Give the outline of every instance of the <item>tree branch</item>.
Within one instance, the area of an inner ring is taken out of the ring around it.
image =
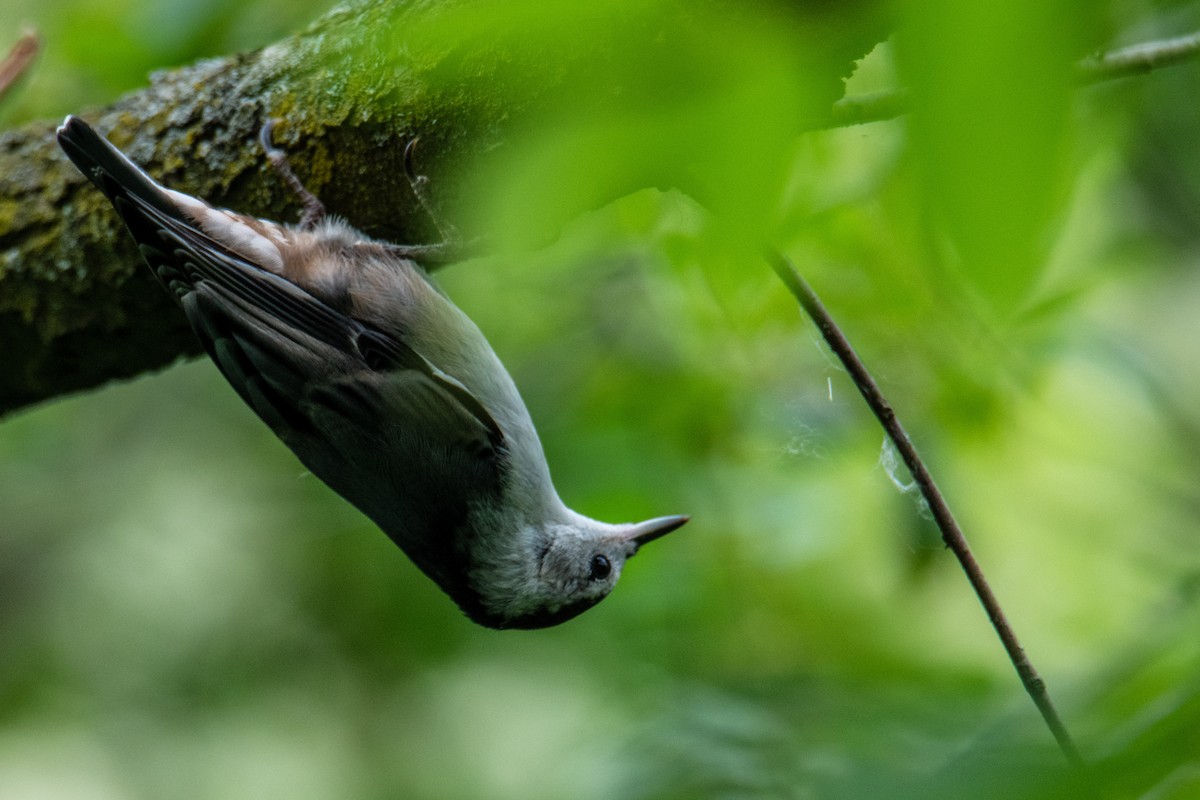
[[[1179,37],[1143,43],[1087,57],[1077,64],[1076,82],[1080,85],[1088,85],[1147,73],[1154,70],[1197,58],[1200,54],[1200,32]],[[819,127],[826,129],[852,126],[897,118],[908,113],[911,107],[908,89],[896,89],[845,97],[833,104],[829,118]]]
[[[1018,640],[952,512],[891,406],[861,360],[812,289],[789,261],[782,254],[772,251],[767,256],[773,269],[817,326],[831,349],[845,366],[851,378],[900,454],[922,494],[940,530],[946,546],[954,553],[988,616],[1022,683],[1034,702],[1067,760],[1076,767],[1083,763],[1070,735],[1054,707],[1044,682],[1035,669]]]
[[[821,127],[827,129],[846,127],[893,119],[909,113],[911,100],[907,89],[895,89],[848,96],[839,100],[832,106],[829,120]]]
[[[1077,78],[1078,84],[1087,85],[1105,81],[1144,74],[1159,68],[1170,66],[1196,58],[1200,53],[1200,31],[1171,39],[1147,42],[1087,57],[1079,63]]]
[[[40,40],[36,32],[31,31],[23,34],[13,46],[8,54],[0,63],[0,101],[2,101],[8,92],[20,77],[28,70],[40,48]]]
[[[564,72],[525,63],[526,82],[513,81],[514,53],[488,43],[411,52],[396,36],[428,12],[453,7],[456,0],[362,0],[336,9],[299,34],[255,52],[214,59],[152,76],[151,84],[86,117],[166,184],[246,213],[286,220],[298,214],[293,195],[265,168],[254,137],[268,115],[285,119],[278,138],[301,166],[302,178],[332,210],[372,236],[403,243],[435,242],[438,236],[404,178],[403,143],[420,135],[421,172],[431,176],[444,206],[453,206],[461,184],[454,179],[504,141],[506,135]],[[114,215],[56,149],[52,123],[43,121],[0,134],[0,335],[6,368],[0,371],[0,415],[37,401],[161,367],[198,349],[183,319],[146,269]],[[1094,56],[1080,65],[1082,83],[1142,72],[1193,57],[1200,46],[1200,34]],[[819,64],[828,73],[812,79],[833,87],[876,32],[869,24],[839,28],[824,17],[828,4],[796,3],[808,29],[823,31],[821,41],[839,40]],[[899,116],[908,106],[902,91],[842,99],[827,114],[814,111],[809,129],[852,125]],[[28,44],[19,45],[13,68],[19,72],[28,62]],[[504,90],[504,82],[522,86],[522,94]]]
[[[333,11],[303,32],[255,52],[213,59],[153,75],[148,87],[125,96],[104,110],[82,114],[147,170],[167,184],[226,207],[263,217],[291,220],[299,214],[294,195],[267,167],[255,137],[268,115],[284,118],[276,140],[296,155],[305,181],[336,212],[369,234],[395,241],[422,242],[436,238],[404,175],[403,143],[421,135],[420,171],[433,175],[441,199],[455,184],[441,179],[450,164],[465,164],[498,141],[494,123],[512,109],[501,108],[495,93],[429,79],[440,62],[423,53],[424,62],[399,51],[393,37],[408,18],[435,4],[430,0],[368,0]],[[0,372],[0,414],[40,400],[164,366],[176,358],[200,351],[183,317],[147,269],[110,208],[57,149],[52,122],[38,122],[0,134],[0,334],[5,366]]]

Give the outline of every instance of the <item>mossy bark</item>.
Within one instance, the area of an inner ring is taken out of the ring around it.
[[[422,170],[431,173],[457,149],[487,147],[486,139],[475,126],[457,126],[454,100],[426,90],[418,73],[397,59],[387,71],[359,69],[356,57],[373,51],[371,39],[396,29],[396,3],[368,2],[336,10],[300,34],[255,52],[210,60],[153,75],[149,86],[85,117],[160,181],[220,205],[272,219],[292,220],[299,211],[295,198],[267,166],[255,137],[267,116],[282,117],[275,140],[288,149],[303,180],[330,208],[369,233],[397,241],[427,241],[429,221],[417,208],[402,166],[403,143],[420,132]],[[180,357],[198,353],[198,345],[177,308],[142,263],[134,244],[107,203],[60,153],[54,138],[55,123],[41,121],[0,135],[0,414],[54,396],[161,367]],[[487,102],[476,97],[470,110],[474,119]],[[425,3],[407,3],[405,13],[417,13]]]

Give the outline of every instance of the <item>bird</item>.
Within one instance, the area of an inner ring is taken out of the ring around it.
[[[275,119],[265,122],[259,137],[270,161],[304,203],[305,213],[297,224],[279,223],[222,209],[158,183],[80,117],[68,116],[57,130],[57,143],[81,173],[108,198],[160,282],[177,301],[208,355],[237,393],[312,473],[372,520],[475,623],[494,629],[537,629],[561,624],[597,604],[612,591],[626,563],[642,546],[684,525],[687,515],[663,516],[636,523],[607,524],[574,512],[558,497],[536,429],[514,383],[479,328],[447,296],[416,257],[430,248],[376,241],[331,215],[292,173],[285,154],[270,142]]]

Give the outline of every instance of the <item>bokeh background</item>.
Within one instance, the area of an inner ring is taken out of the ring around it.
[[[766,86],[759,96],[690,98],[688,124],[711,113],[720,135],[678,142],[681,153],[712,151],[723,210],[783,248],[814,285],[876,375],[942,484],[1009,616],[1094,770],[1092,780],[1069,774],[964,581],[850,382],[729,215],[661,185],[571,212],[550,243],[453,266],[439,276],[448,293],[480,325],[513,374],[537,422],[560,493],[578,511],[613,521],[689,512],[691,525],[638,555],[609,600],[559,629],[497,633],[472,626],[369,522],[305,472],[204,361],[28,410],[0,422],[0,798],[307,798],[1200,797],[1200,402],[1200,61],[1089,88],[1073,88],[1066,66],[1089,51],[1200,30],[1200,3],[1111,0],[1094,3],[900,4],[882,9],[904,28],[861,62],[849,92],[912,85],[920,115],[866,126],[777,137],[776,92],[804,88],[739,29],[718,64],[733,86]],[[328,2],[0,0],[0,45],[34,23],[46,47],[26,81],[0,107],[0,126],[76,112],[143,85],[148,71],[271,43],[328,10]],[[585,123],[562,139],[551,125],[489,177],[466,216],[508,231],[561,210],[561,163],[578,164],[569,181],[598,181],[627,150],[569,159],[613,133]],[[776,145],[783,168],[736,181],[738,149]],[[685,136],[668,99],[644,135]]]

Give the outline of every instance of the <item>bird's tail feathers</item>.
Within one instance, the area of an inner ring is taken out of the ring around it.
[[[83,174],[115,204],[132,199],[143,205],[152,207],[172,218],[187,221],[178,204],[174,202],[163,187],[151,178],[139,167],[82,119],[69,114],[57,131],[57,139],[62,149]]]

